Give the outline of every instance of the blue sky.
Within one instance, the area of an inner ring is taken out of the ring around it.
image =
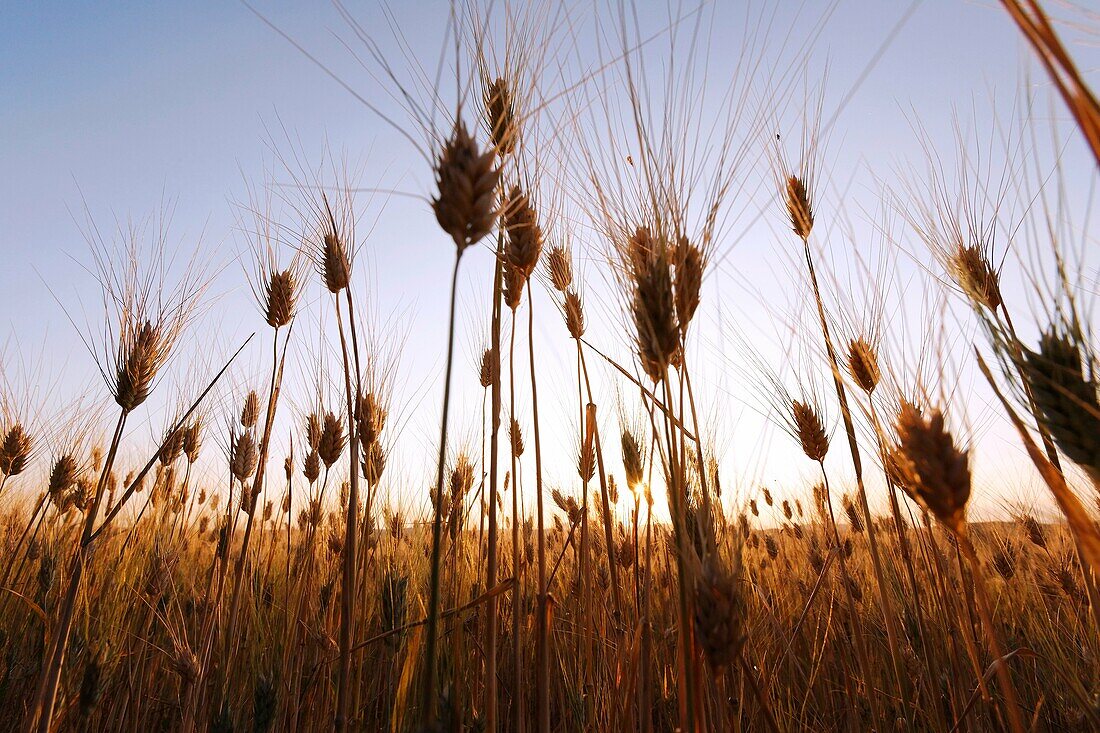
[[[221,271],[213,285],[218,336],[187,343],[183,360],[203,362],[260,326],[237,256],[242,250],[232,204],[246,195],[246,182],[258,186],[273,166],[269,142],[284,155],[290,138],[309,157],[327,144],[361,170],[361,185],[426,194],[431,172],[405,141],[237,2],[102,4],[45,2],[7,5],[0,13],[0,247],[6,256],[0,274],[0,342],[8,340],[7,358],[33,362],[63,398],[98,385],[90,357],[80,345],[64,309],[82,323],[81,302],[94,323],[96,285],[80,265],[89,261],[81,230],[84,200],[95,223],[107,229],[128,217],[141,218],[172,205],[171,237],[185,249],[198,239]],[[841,113],[828,148],[832,194],[854,221],[876,209],[876,181],[923,155],[912,125],[918,119],[934,143],[950,152],[953,115],[982,131],[997,116],[1011,115],[1029,58],[1016,30],[995,3],[927,0],[920,5]],[[445,299],[451,252],[422,199],[376,196],[366,204],[368,221],[378,219],[365,244],[358,277],[379,322],[396,323],[403,346],[396,388],[409,412],[398,448],[405,492],[425,483],[438,408]],[[773,216],[766,226],[747,236],[716,276],[711,298],[720,300],[700,347],[720,389],[715,405],[739,457],[751,451],[753,459],[734,469],[746,482],[767,479],[795,484],[812,474],[780,434],[760,440],[766,422],[724,386],[720,314],[758,314],[763,310],[737,281],[781,282],[785,260],[774,256],[783,223]],[[827,115],[853,86],[910,3],[875,0],[841,0],[825,25],[803,72],[812,85],[828,70]],[[265,16],[337,70],[359,92],[391,110],[381,87],[338,44],[352,35],[334,8],[325,4],[258,1]],[[393,3],[393,13],[414,54],[434,68],[449,6],[444,2]],[[467,383],[484,325],[481,318],[488,261],[483,256],[463,270],[458,370]],[[550,392],[570,389],[572,362],[548,301],[538,336],[546,345],[544,368]],[[379,6],[347,3],[364,26],[389,39]],[[784,33],[794,17],[815,17],[820,7],[779,3],[775,31]],[[458,414],[476,415],[481,393],[460,386]],[[740,20],[735,12],[716,12],[713,31],[718,40]],[[476,445],[477,419],[459,419],[454,434]],[[641,2],[641,24],[659,28],[658,3]],[[164,419],[154,406],[136,435],[155,433]],[[1080,43],[1072,46],[1088,70],[1097,64],[1096,49]],[[266,349],[257,348],[245,373],[262,374]],[[569,456],[569,441],[557,437],[550,454]],[[621,339],[610,328],[602,334],[623,354]],[[546,421],[566,418],[570,410],[550,408]],[[582,24],[590,11],[578,2],[572,11]],[[1015,450],[1004,440],[988,442],[989,450]],[[604,404],[614,405],[614,388],[607,379]],[[1042,96],[1046,81],[1036,72],[1032,78]],[[312,283],[306,301],[314,305],[320,296]],[[312,349],[304,326],[300,349]],[[861,222],[855,230],[869,237],[871,229]]]

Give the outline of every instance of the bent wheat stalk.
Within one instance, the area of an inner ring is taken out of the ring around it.
[[[802,242],[804,258],[811,284],[822,334],[831,370],[856,479],[860,502],[868,532],[869,547],[875,577],[879,605],[884,619],[893,671],[899,694],[904,704],[907,720],[911,720],[912,708],[906,678],[903,674],[893,611],[886,592],[885,577],[877,535],[871,515],[864,481],[861,458],[847,396],[821,295],[809,241],[814,219],[808,191],[804,181],[797,176],[789,176],[787,183],[787,206],[794,232]]]

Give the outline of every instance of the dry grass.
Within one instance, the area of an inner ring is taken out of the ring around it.
[[[389,465],[405,405],[393,405],[388,361],[365,320],[353,186],[314,180],[299,163],[287,221],[245,206],[257,322],[271,329],[259,376],[228,388],[222,380],[240,350],[182,401],[149,449],[125,432],[141,412],[202,303],[206,281],[198,268],[169,279],[163,233],[121,230],[119,249],[88,228],[106,309],[102,335],[85,339],[113,400],[114,419],[65,405],[58,421],[39,419],[7,378],[0,383],[0,731],[1100,730],[1100,532],[1087,496],[1100,489],[1098,350],[1089,328],[1083,263],[1064,256],[1058,240],[1009,244],[1056,263],[1052,279],[1025,271],[1040,335],[1033,346],[1019,337],[991,239],[1005,192],[936,177],[894,200],[941,269],[942,297],[963,297],[975,324],[953,352],[896,364],[882,312],[861,320],[839,312],[881,309],[884,282],[867,282],[864,293],[829,281],[830,212],[817,123],[806,120],[797,166],[788,166],[763,117],[781,111],[790,71],[778,71],[763,102],[777,108],[751,120],[738,102],[757,79],[736,77],[715,120],[697,119],[707,70],[694,68],[693,12],[663,29],[672,41],[662,109],[648,93],[643,40],[620,28],[622,53],[565,91],[543,89],[538,69],[555,33],[570,24],[553,12],[509,15],[503,54],[493,53],[488,31],[460,13],[450,19],[455,44],[456,100],[437,81],[422,102],[410,89],[425,89],[422,69],[407,87],[376,44],[340,9],[428,145],[417,147],[436,187],[423,208],[439,224],[440,253],[454,251],[438,440],[429,486]],[[803,364],[772,366],[747,342],[769,415],[801,450],[817,484],[723,493],[709,384],[700,379],[698,314],[718,296],[709,287],[737,193],[764,187],[802,283],[790,339],[809,354]],[[974,484],[966,395],[930,383],[929,368],[947,382],[956,360],[973,360],[1060,514],[971,521]],[[1032,1],[1004,3],[1052,72],[1086,139],[1096,150],[1095,101]],[[491,265],[489,325],[470,373],[453,371],[461,263],[477,259]],[[542,331],[534,305],[551,298],[563,322],[554,324],[576,363],[549,399],[566,406],[566,424],[539,421]],[[452,381],[478,386],[480,444],[452,432]],[[287,354],[301,355],[314,389],[307,405],[283,404]],[[312,309],[331,308],[320,337],[339,361],[294,339],[295,322]],[[589,342],[593,324],[618,324],[628,356]],[[607,369],[619,394],[616,410],[592,387],[595,365]],[[585,286],[599,268],[618,299],[619,313]],[[571,465],[544,467],[544,442],[572,446]],[[567,162],[557,146],[569,131],[582,134]],[[620,153],[622,129],[637,143],[637,159]],[[876,514],[868,497],[882,487],[888,513]],[[419,491],[419,513],[393,493]],[[552,488],[546,476],[559,467],[570,481]]]

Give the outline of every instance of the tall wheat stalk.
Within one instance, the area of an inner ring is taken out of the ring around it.
[[[538,585],[536,650],[536,662],[537,714],[540,733],[550,733],[549,706],[550,619],[548,612],[549,601],[546,556],[546,537],[542,480],[542,466],[541,443],[539,424],[534,335],[533,300],[529,281],[527,286],[528,302],[528,338],[536,476],[536,494]]]
[[[128,416],[145,402],[153,388],[158,374],[167,362],[183,331],[192,318],[197,300],[206,287],[200,272],[192,270],[185,274],[173,292],[159,292],[167,286],[159,279],[165,247],[165,232],[158,233],[144,263],[148,269],[143,272],[141,234],[134,228],[124,234],[123,249],[112,251],[101,238],[93,225],[89,237],[100,283],[103,289],[106,314],[104,353],[99,369],[120,411],[96,485],[91,503],[86,512],[70,567],[67,586],[35,696],[31,729],[49,733],[63,665],[83,577],[92,556],[93,541],[120,509],[134,488],[130,487],[97,531],[95,527]],[[197,401],[184,416],[185,421],[197,406]],[[199,398],[205,397],[212,385]],[[158,459],[155,454],[149,465]]]
[[[884,618],[894,675],[899,695],[903,702],[907,719],[911,714],[912,706],[905,677],[902,670],[894,613],[887,595],[885,576],[874,523],[871,516],[863,475],[862,463],[858,443],[834,343],[830,331],[809,242],[814,220],[811,193],[805,176],[788,175],[785,182],[786,207],[794,233],[801,241],[804,259],[814,298],[820,327],[830,367],[854,470],[861,506],[866,526],[880,609]]]
[[[989,649],[995,660],[996,675],[1004,698],[1009,727],[1016,733],[1025,730],[1017,696],[988,603],[981,566],[970,540],[965,515],[971,489],[971,478],[968,451],[958,449],[951,434],[946,430],[942,413],[938,410],[932,410],[927,417],[911,404],[903,404],[896,420],[898,443],[890,455],[889,465],[895,479],[909,495],[928,509],[958,540],[958,548],[969,563],[973,577],[976,603]]]
[[[432,204],[438,222],[443,230],[450,235],[456,246],[456,254],[452,271],[448,326],[448,341],[436,484],[432,488],[435,494],[430,565],[430,587],[423,698],[425,726],[434,726],[436,718],[436,688],[439,638],[441,541],[443,490],[450,397],[458,271],[463,252],[490,232],[498,216],[494,198],[499,178],[495,148],[482,152],[461,121],[461,112],[456,115],[453,133],[441,149],[435,168],[438,193]]]
[[[492,362],[490,452],[488,499],[488,521],[486,591],[496,587],[498,578],[498,541],[499,443],[501,404],[501,350],[500,346],[503,264],[503,231],[498,235],[497,254],[494,265],[493,298],[490,353]],[[499,622],[497,616],[497,598],[494,593],[486,605],[486,628],[487,632],[484,705],[487,733],[496,733],[498,722],[498,703],[497,682]]]
[[[300,287],[297,260],[284,270],[277,269],[267,218],[257,214],[258,227],[256,252],[258,260],[258,276],[253,288],[266,323],[272,330],[272,359],[270,380],[264,416],[264,427],[259,449],[257,468],[249,492],[246,524],[239,555],[234,570],[234,580],[223,652],[223,699],[228,693],[233,655],[238,641],[237,628],[243,582],[256,511],[262,496],[267,463],[292,327],[292,323]],[[287,331],[280,358],[279,349],[280,329],[286,327]],[[242,494],[242,505],[246,498]]]

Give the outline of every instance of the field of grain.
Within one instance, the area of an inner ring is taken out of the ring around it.
[[[917,242],[932,268],[923,296],[961,310],[968,325],[935,320],[928,332],[958,329],[906,355],[887,309],[890,267],[870,264],[859,287],[837,274],[836,196],[822,196],[833,120],[825,71],[805,67],[798,52],[772,71],[764,44],[748,47],[735,75],[718,81],[694,65],[703,12],[678,8],[653,37],[631,29],[624,11],[601,63],[568,83],[545,73],[580,48],[580,22],[532,3],[470,3],[439,19],[448,39],[435,75],[410,55],[391,55],[338,3],[362,69],[386,86],[408,119],[391,119],[365,96],[362,110],[403,132],[430,188],[419,193],[453,277],[430,285],[450,296],[439,381],[417,405],[394,397],[402,353],[367,314],[366,251],[375,246],[347,170],[275,135],[273,173],[235,206],[244,245],[234,271],[253,297],[256,333],[236,344],[206,332],[222,304],[208,292],[213,273],[202,255],[173,252],[159,223],[109,230],[89,222],[87,267],[103,295],[92,326],[70,318],[102,377],[96,393],[62,404],[6,350],[0,390],[0,731],[800,731],[1100,731],[1100,347],[1091,328],[1097,284],[1088,208],[1061,189],[1059,159],[995,169],[979,157],[1031,129],[1028,120],[957,149],[928,151],[928,166],[882,182],[884,263],[913,256],[902,242]],[[762,348],[736,323],[728,331],[748,366],[728,370],[751,389],[811,480],[787,487],[730,480],[755,458],[723,450],[713,430],[716,387],[697,342],[715,331],[696,314],[724,292],[708,278],[745,222],[730,213],[739,195],[766,189],[777,261],[798,283],[787,352]],[[1059,144],[1087,159],[1093,185],[1100,170],[1100,107],[1037,1],[1003,0],[995,10],[1014,21],[1049,85],[1046,102],[1068,121]],[[951,383],[965,363],[1024,461],[993,476],[1035,487],[1034,503],[978,518],[974,461],[998,467],[971,442],[974,393]],[[429,451],[397,452],[408,411],[440,408]],[[142,431],[154,394],[179,393],[150,441]],[[463,303],[459,273],[474,265],[486,273],[481,302]],[[356,95],[355,85],[299,45],[303,59]],[[185,377],[173,367],[196,337],[203,352]],[[544,356],[553,338],[566,370],[548,379]],[[781,107],[801,120],[792,134],[774,131]],[[1026,200],[1024,219],[1004,222],[1010,196]],[[458,321],[472,321],[483,339],[466,344]],[[297,41],[256,9],[282,44]],[[718,83],[720,104],[692,106]]]

